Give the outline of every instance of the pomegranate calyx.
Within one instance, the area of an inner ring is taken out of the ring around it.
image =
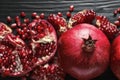
[[[90,53],[93,52],[95,48],[95,44],[97,40],[93,40],[91,36],[89,35],[88,39],[82,38],[84,42],[84,44],[82,46],[83,51],[88,52],[86,53]]]

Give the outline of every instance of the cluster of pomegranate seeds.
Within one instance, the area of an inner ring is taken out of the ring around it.
[[[118,27],[120,27],[120,16],[118,16],[116,21],[114,21],[114,24]],[[116,18],[117,14],[120,14],[120,8],[116,8],[118,9],[115,9],[113,13],[114,14],[114,18],[115,16]]]
[[[105,16],[97,16],[96,19],[96,24],[99,29],[103,31],[110,40],[113,40],[115,37],[119,32],[119,30],[116,25],[115,25],[110,22],[109,21]]]
[[[69,20],[68,24],[68,28],[73,28],[71,27],[81,23],[92,23],[92,22],[95,18],[96,14],[93,10],[89,10],[85,9],[85,10],[79,12],[73,15]]]
[[[7,73],[7,76],[19,76],[24,75],[30,71],[35,67],[38,65],[40,65],[44,64],[50,60],[54,55],[56,51],[57,47],[57,42],[56,33],[53,27],[48,21],[44,19],[45,17],[44,13],[42,13],[39,15],[35,12],[34,11],[31,15],[31,18],[27,18],[27,16],[25,12],[21,12],[19,16],[17,16],[14,18],[12,19],[9,15],[7,18],[8,25],[9,25],[11,29],[10,30],[10,35],[2,36],[3,35],[5,34],[5,30],[7,32],[4,28],[5,27],[0,26],[1,27],[1,37],[3,37],[0,45],[2,45],[0,48],[2,55],[1,53],[2,57],[4,53],[6,53],[4,57],[2,58],[8,58],[7,60],[1,59],[3,64],[0,65],[0,69],[2,70],[1,74],[3,74]],[[15,44],[18,44],[22,47],[20,47]],[[24,45],[21,44],[23,41]],[[4,31],[2,29],[3,27]],[[8,27],[7,29],[9,29]],[[8,43],[8,47],[7,45]],[[10,47],[9,45],[10,43]],[[17,59],[16,57],[17,55]],[[7,68],[6,66],[7,64]],[[5,26],[6,28],[6,25]],[[4,43],[6,44],[3,44]],[[12,56],[14,57],[11,57]],[[12,61],[9,61],[10,60]]]
[[[67,19],[68,18],[72,17],[71,16],[71,14],[74,10],[74,5],[70,5],[69,7],[69,11],[66,12]]]
[[[22,77],[21,80],[64,80],[65,76],[65,73],[61,67],[58,61],[58,59],[59,58],[55,57],[53,59],[48,62],[48,63],[44,65],[40,65],[35,68],[29,73]]]
[[[120,8],[116,8],[118,9],[114,10],[113,14],[115,15],[113,16],[117,16],[118,13],[120,13]]]
[[[53,26],[57,32],[57,33],[59,37],[63,32],[67,31],[67,23],[66,19],[63,19],[65,18],[58,16],[60,15],[52,14],[51,14],[48,16],[48,20]]]
[[[32,57],[30,57],[31,53],[31,50],[27,49],[24,42],[18,37],[17,37],[14,35],[10,33],[6,35],[0,42],[0,62],[1,60],[0,68],[1,74],[4,76],[13,76],[20,75],[24,75],[28,72],[31,71],[31,66],[35,65],[31,63],[35,63],[31,61]]]

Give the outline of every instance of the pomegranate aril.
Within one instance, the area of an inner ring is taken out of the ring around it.
[[[57,15],[61,17],[63,16],[61,12],[58,12]]]
[[[116,20],[118,21],[114,21],[114,23],[116,26],[120,26],[120,21]]]
[[[26,13],[25,12],[21,12],[20,14],[20,18],[21,16],[22,18],[26,17]]]
[[[74,5],[70,5],[69,7],[69,11],[72,12],[73,12],[74,8]]]
[[[40,16],[41,19],[44,19],[45,18],[45,14],[43,13],[41,13]]]
[[[24,21],[24,23],[28,24],[30,21],[30,19],[29,18],[25,18]]]
[[[114,17],[116,17],[118,13],[117,9],[116,11],[115,9],[113,13],[114,15]]]
[[[7,22],[10,23],[12,22],[12,18],[9,16],[7,16]]]
[[[66,12],[67,19],[68,18],[72,17],[71,16],[71,12],[67,11],[69,12]]]
[[[23,28],[27,26],[27,24],[26,23],[22,23],[21,26],[21,28]]]
[[[31,15],[32,18],[36,18],[37,14],[36,12],[33,12]]]
[[[19,26],[20,28],[21,23],[20,18],[21,17],[17,16],[15,17],[15,21],[18,27]]]
[[[12,23],[10,27],[12,28],[16,28],[17,26],[17,24],[16,23]]]
[[[117,20],[120,21],[120,17],[119,15]]]

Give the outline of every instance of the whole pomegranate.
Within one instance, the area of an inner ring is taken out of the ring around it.
[[[112,44],[112,48],[110,49],[112,49],[111,54],[111,68],[113,72],[117,77],[119,80],[120,78],[120,67],[119,69],[120,65],[120,34],[119,36],[115,38]]]
[[[77,79],[82,80],[89,80],[94,78],[98,76],[103,73],[106,69],[108,65],[109,61],[110,44],[107,38],[103,32],[98,29],[95,26],[85,23],[77,25],[76,26],[66,32],[62,34],[58,42],[58,51],[59,59],[60,63],[64,70],[66,72],[71,75]]]

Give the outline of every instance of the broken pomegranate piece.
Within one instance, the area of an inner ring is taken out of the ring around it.
[[[71,28],[76,25],[82,23],[93,23],[91,22],[95,19],[96,13],[91,9],[89,10],[87,9],[80,11],[72,16],[69,20],[68,23],[68,28]]]

